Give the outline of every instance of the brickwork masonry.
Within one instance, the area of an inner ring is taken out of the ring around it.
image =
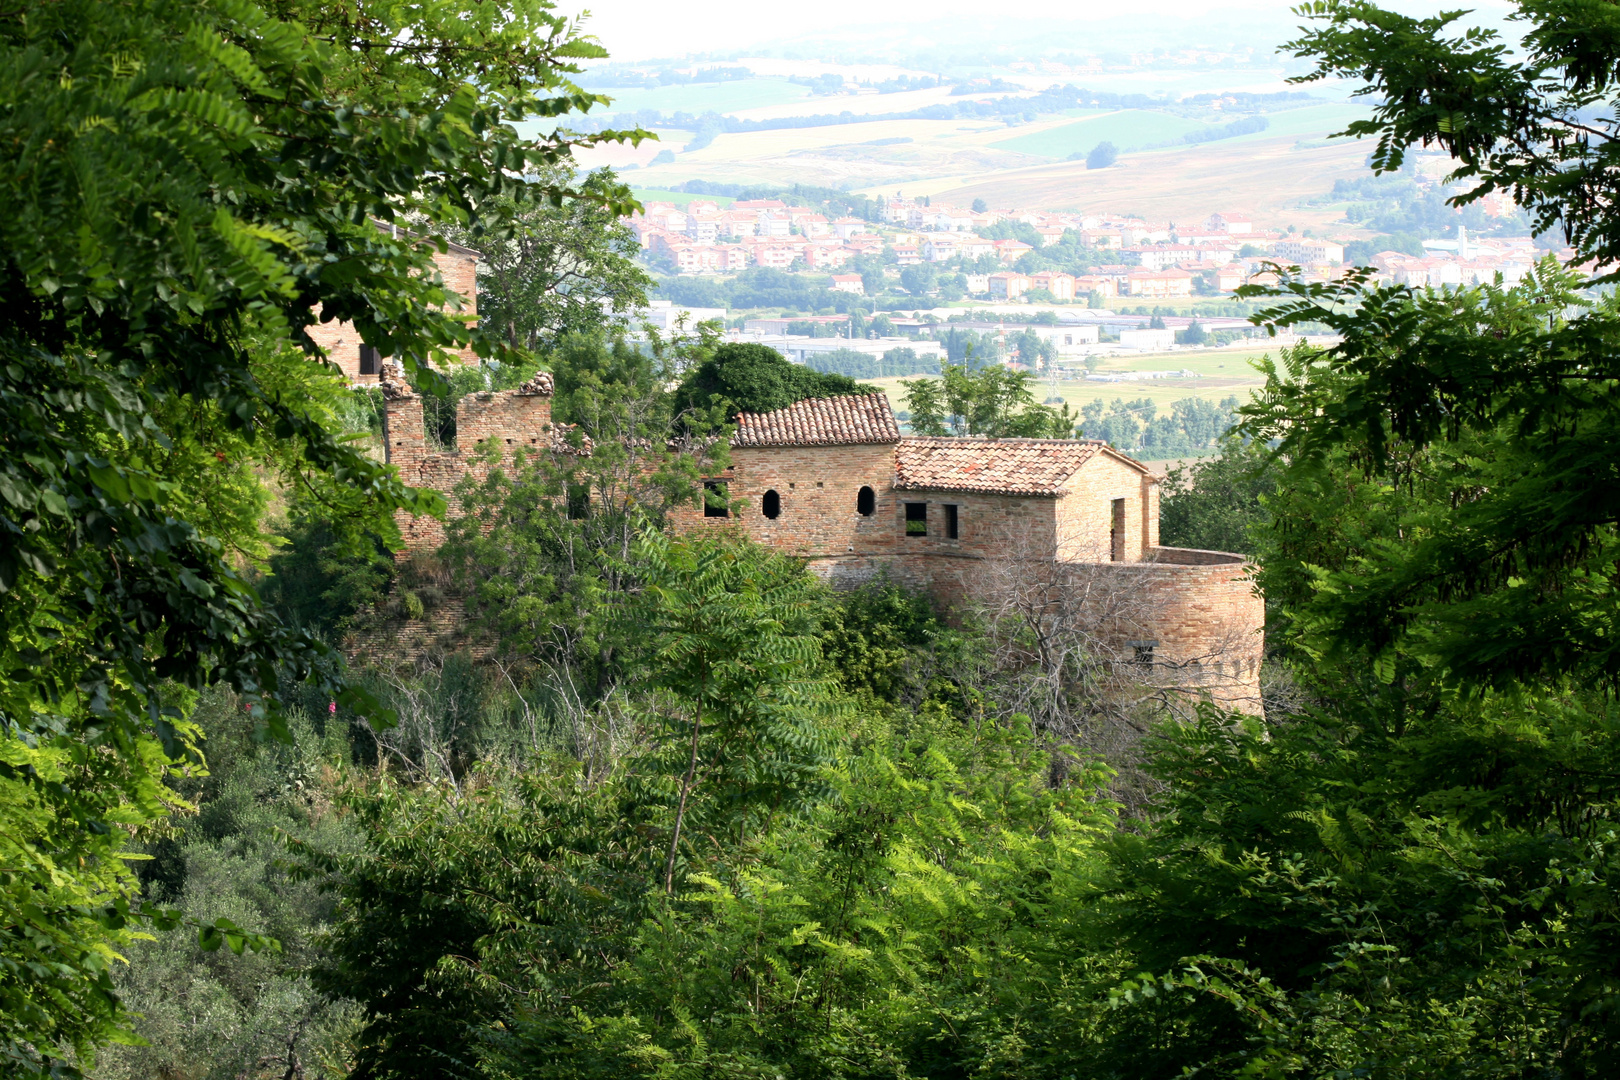
[[[384,440],[387,463],[396,466],[404,483],[442,492],[450,503],[450,515],[457,513],[454,490],[464,477],[482,478],[491,466],[482,463],[478,452],[483,446],[498,449],[497,464],[509,464],[516,451],[552,451],[554,431],[551,419],[551,375],[542,372],[518,391],[475,393],[463,397],[458,405],[456,447],[444,451],[431,446],[427,438],[421,400],[405,384],[398,364],[383,364],[384,415]],[[444,522],[399,511],[397,518],[407,552],[431,552],[445,541]]]
[[[380,372],[362,373],[361,352],[362,342],[359,333],[353,324],[335,319],[320,321],[317,311],[317,322],[308,328],[308,335],[340,369],[351,383],[374,384],[380,382]],[[453,244],[448,252],[433,254],[434,265],[446,288],[461,298],[461,305],[456,314],[474,322],[477,314],[477,276],[478,254]],[[454,354],[461,363],[475,364],[478,358],[472,351],[463,349]]]

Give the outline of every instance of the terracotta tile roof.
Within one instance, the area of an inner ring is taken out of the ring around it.
[[[1107,445],[1099,440],[998,439],[973,437],[951,438],[907,438],[898,445],[895,488],[902,490],[931,489],[1011,494],[1055,496],[1062,494],[1063,485],[1080,468]]]
[[[877,444],[898,442],[901,436],[886,395],[879,393],[860,394],[802,400],[786,408],[767,413],[738,413],[736,433],[731,440],[734,447]]]

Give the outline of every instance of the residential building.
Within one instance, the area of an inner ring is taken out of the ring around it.
[[[1309,267],[1343,264],[1344,258],[1344,245],[1328,240],[1298,238],[1279,241],[1272,246],[1271,254],[1278,261]]]
[[[1206,226],[1210,231],[1223,232],[1231,236],[1243,236],[1251,234],[1254,230],[1252,220],[1247,216],[1240,213],[1214,213],[1206,220]]]
[[[1016,272],[1004,271],[988,275],[988,291],[993,299],[1015,299],[1031,287],[1031,278]]]
[[[1075,278],[1067,273],[1051,271],[1043,271],[1030,275],[1031,289],[1045,289],[1050,292],[1054,300],[1065,301],[1075,299]]]
[[[992,245],[999,259],[1004,263],[1013,263],[1024,254],[1033,250],[1032,246],[1013,239],[992,240]]]
[[[842,291],[858,295],[866,295],[862,277],[858,274],[835,274],[830,278],[830,288],[835,291]]]
[[[1193,274],[1176,267],[1158,271],[1140,270],[1131,272],[1126,279],[1126,288],[1121,294],[1135,297],[1158,298],[1174,298],[1187,297],[1192,294]]]

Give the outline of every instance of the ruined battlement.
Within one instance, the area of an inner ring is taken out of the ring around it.
[[[458,512],[453,489],[465,478],[485,475],[490,467],[479,452],[487,446],[498,450],[496,464],[508,464],[517,451],[557,450],[560,434],[551,420],[552,376],[542,371],[516,391],[497,391],[468,394],[458,404],[455,446],[442,449],[428,439],[421,398],[406,384],[400,364],[385,361],[380,376],[384,397],[384,432],[385,460],[396,467],[403,482],[443,493],[450,502],[451,516]],[[397,516],[407,551],[431,550],[445,541],[444,522],[401,512]]]

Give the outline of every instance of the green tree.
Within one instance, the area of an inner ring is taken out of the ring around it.
[[[462,515],[447,525],[448,539],[440,554],[468,596],[468,614],[504,660],[522,665],[555,665],[593,702],[626,678],[628,623],[614,618],[615,607],[639,586],[643,569],[633,557],[636,538],[645,530],[663,528],[669,510],[696,499],[702,477],[726,468],[726,443],[709,438],[722,429],[723,414],[712,406],[700,411],[676,412],[676,396],[667,389],[674,371],[713,346],[708,339],[644,349],[623,340],[608,342],[599,335],[566,338],[551,355],[555,378],[554,419],[562,425],[559,452],[524,453],[481,478],[468,478],[456,489]]]
[[[944,363],[940,379],[927,378],[904,381],[912,431],[918,435],[941,436],[985,435],[992,437],[1074,438],[1075,418],[1065,404],[1060,410],[1034,402],[1033,373],[992,365],[971,372],[966,364]]]
[[[1228,436],[1221,441],[1219,456],[1180,464],[1169,470],[1162,486],[1160,508],[1160,541],[1167,546],[1246,553],[1254,551],[1272,520],[1265,501],[1276,491],[1276,468],[1269,450],[1263,445]]]
[[[651,279],[634,261],[641,248],[624,220],[607,205],[619,182],[604,169],[584,176],[577,184],[577,194],[563,199],[561,207],[539,202],[510,208],[510,224],[502,235],[489,237],[480,243],[479,296],[480,319],[491,334],[505,339],[511,347],[538,350],[571,333],[588,332],[606,319],[626,318],[645,308]],[[559,187],[567,187],[576,179],[566,167],[545,179]]]
[[[431,261],[433,238],[379,228],[407,213],[493,235],[504,229],[500,198],[522,203],[566,192],[520,178],[563,160],[572,144],[616,136],[520,138],[509,121],[597,104],[568,80],[574,61],[601,53],[540,1],[468,15],[442,3],[351,22],[312,6],[313,28],[245,4],[152,0],[123,5],[71,0],[0,21],[0,158],[5,166],[0,402],[9,447],[1,466],[0,622],[6,627],[0,710],[0,802],[7,821],[0,912],[0,1053],[12,1069],[56,1069],[68,1050],[88,1058],[116,1029],[119,1007],[109,970],[141,920],[119,847],[179,801],[163,778],[183,760],[195,767],[203,732],[184,718],[193,691],[218,682],[235,687],[264,727],[281,729],[277,699],[287,681],[332,665],[332,653],[313,636],[288,629],[266,608],[241,571],[263,556],[258,519],[267,497],[259,471],[328,505],[350,536],[389,535],[394,507],[432,513],[441,501],[410,490],[343,436],[338,403],[348,397],[336,370],[314,361],[306,329],[317,319],[350,319],[367,343],[418,368],[466,346],[500,359],[504,346],[460,318]]]
[[[1104,141],[1098,144],[1087,154],[1085,159],[1087,169],[1100,169],[1110,167],[1116,163],[1118,156],[1118,149],[1112,142]]]
[[[904,267],[900,273],[900,283],[912,296],[925,296],[933,292],[936,286],[937,268],[931,263],[920,263],[915,265]]]
[[[743,411],[760,413],[777,410],[807,398],[864,393],[869,391],[847,376],[820,372],[790,362],[768,346],[748,343],[727,343],[718,346],[710,357],[702,361],[685,376],[676,392],[675,403],[678,410],[707,408],[716,397],[725,400],[730,418]]]
[[[1118,1041],[1117,1071],[1400,1076],[1604,1076],[1616,1069],[1616,1013],[1605,1004],[1615,984],[1614,739],[1615,505],[1607,447],[1615,437],[1615,344],[1620,312],[1581,290],[1588,282],[1548,261],[1520,286],[1436,293],[1370,286],[1364,276],[1334,287],[1285,285],[1277,325],[1322,321],[1342,339],[1329,350],[1293,350],[1266,367],[1267,387],[1244,412],[1243,434],[1276,445],[1276,482],[1260,552],[1261,582],[1315,701],[1282,723],[1237,725],[1217,716],[1167,735],[1160,827],[1117,846],[1120,941],[1154,975],[1121,987],[1123,1032],[1175,1034],[1175,1041]],[[1378,136],[1374,166],[1394,169],[1415,145],[1438,144],[1458,160],[1459,203],[1510,185],[1543,229],[1557,223],[1601,266],[1616,250],[1611,149],[1614,47],[1601,11],[1522,3],[1523,51],[1510,51],[1487,29],[1447,34],[1459,12],[1422,20],[1354,2],[1307,9],[1320,22],[1293,46],[1319,63],[1313,77],[1359,77],[1381,104],[1353,133]]]

